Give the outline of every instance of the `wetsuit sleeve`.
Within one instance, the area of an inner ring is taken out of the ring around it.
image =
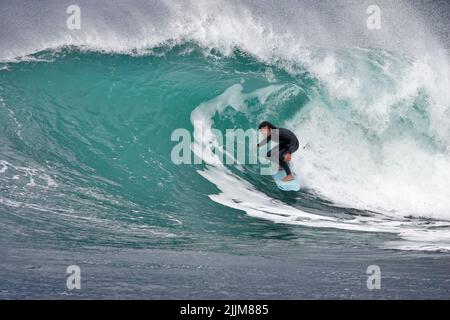
[[[268,137],[260,142],[260,143],[257,144],[258,147],[261,147],[265,145],[269,142],[271,141],[271,136]]]
[[[296,148],[291,145],[288,150],[288,153],[291,154],[297,150],[297,148]]]
[[[296,140],[292,142],[293,143],[289,145],[288,153],[289,152],[291,154],[297,150],[298,148],[298,140]]]

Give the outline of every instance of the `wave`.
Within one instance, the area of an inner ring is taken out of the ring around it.
[[[205,159],[211,166],[198,172],[219,188],[222,193],[209,196],[214,201],[232,208],[243,210],[252,216],[271,220],[275,222],[317,227],[358,231],[394,233],[405,239],[407,244],[388,244],[392,247],[405,249],[410,248],[425,250],[448,249],[448,223],[436,224],[411,217],[448,220],[449,204],[445,196],[450,187],[447,183],[449,159],[446,147],[448,142],[441,137],[427,136],[433,130],[428,129],[419,133],[412,120],[419,119],[418,128],[427,115],[423,113],[406,120],[408,103],[414,103],[421,90],[410,90],[413,94],[406,99],[404,95],[397,96],[398,91],[394,86],[388,116],[392,123],[376,123],[357,121],[357,116],[366,117],[370,111],[379,112],[378,105],[368,111],[360,108],[358,104],[353,105],[341,101],[332,105],[323,104],[324,95],[317,97],[310,96],[309,100],[293,118],[286,120],[287,127],[294,129],[307,147],[294,156],[297,172],[305,186],[321,198],[329,199],[336,205],[349,208],[358,208],[367,212],[378,212],[365,217],[333,217],[310,214],[305,209],[276,202],[240,177],[239,172],[233,172],[221,165],[217,159]],[[270,105],[267,101],[269,96],[284,97],[283,90],[273,85],[243,95],[243,86],[238,84],[229,88],[221,95],[197,107],[190,115],[197,143],[204,147],[218,144],[214,135],[207,131],[213,127],[212,116],[229,107],[242,113],[254,97],[263,105]],[[205,130],[197,125],[206,125],[206,133],[200,136],[195,133]],[[405,127],[401,122],[407,122],[412,127]],[[320,98],[320,103],[314,98]],[[439,181],[433,180],[445,177]],[[430,83],[425,81],[421,85]],[[355,108],[361,113],[356,113]]]
[[[186,233],[177,228],[181,225],[194,234],[206,223],[197,213],[220,209],[214,204],[244,211],[252,216],[282,223],[312,227],[395,234],[403,240],[385,243],[390,248],[430,250],[450,249],[448,234],[450,215],[450,107],[449,103],[450,67],[439,43],[429,34],[413,45],[387,35],[389,28],[378,37],[368,36],[366,29],[338,36],[316,16],[349,14],[355,20],[362,5],[341,11],[331,4],[303,4],[306,18],[299,24],[285,15],[292,3],[282,3],[268,14],[269,2],[155,2],[151,4],[137,1],[124,3],[121,11],[80,2],[86,20],[81,33],[68,33],[64,29],[51,33],[49,24],[23,34],[23,40],[16,43],[6,37],[0,48],[0,128],[6,134],[0,138],[0,188],[6,192],[0,198],[1,205],[13,209],[12,221],[30,221],[30,210],[54,214],[61,226],[86,227],[99,228],[110,236],[131,242],[148,232],[157,238],[184,239]],[[303,192],[293,195],[279,194],[269,177],[260,177],[253,166],[230,167],[208,160],[201,166],[177,166],[170,161],[170,133],[177,128],[189,128],[197,144],[204,146],[213,143],[214,135],[198,136],[197,120],[208,129],[253,128],[266,118],[294,130],[301,140],[302,149],[294,155],[295,168],[304,186]],[[49,217],[36,215],[32,218],[45,230]],[[398,16],[418,19],[413,9],[405,9]],[[69,232],[55,223],[50,225],[58,235]],[[132,15],[136,24],[116,23]],[[418,22],[409,32],[420,34],[422,23]],[[55,3],[55,13],[63,7]]]

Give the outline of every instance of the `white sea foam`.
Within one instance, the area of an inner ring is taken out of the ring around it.
[[[205,170],[198,170],[199,174],[217,186],[221,193],[209,195],[212,200],[223,205],[243,211],[252,216],[280,223],[296,224],[310,227],[327,228],[368,232],[381,232],[397,234],[404,241],[385,244],[390,248],[418,250],[446,250],[450,249],[448,234],[450,223],[404,219],[405,216],[427,217],[447,220],[450,204],[446,196],[448,188],[448,161],[445,155],[437,155],[421,149],[414,140],[394,136],[391,140],[383,141],[381,148],[374,148],[366,132],[359,127],[353,127],[351,119],[338,117],[330,110],[313,102],[287,125],[295,130],[301,139],[308,142],[308,147],[294,155],[297,171],[303,183],[324,197],[330,199],[337,204],[378,212],[368,217],[357,217],[353,219],[332,217],[309,213],[301,209],[287,205],[275,200],[258,190],[251,184],[234,174],[220,163],[219,159],[208,158],[204,159],[208,165]],[[278,95],[282,98],[286,90],[280,90],[280,86],[271,86],[243,94],[242,85],[236,84],[217,97],[198,106],[191,114],[191,120],[194,126],[194,139],[198,147],[214,145],[215,136],[211,134],[199,134],[201,125],[204,133],[213,128],[212,117],[230,107],[240,112],[245,112],[247,101],[253,97],[260,97],[260,102],[264,103],[268,98]],[[433,227],[443,228],[439,231],[429,230]],[[430,180],[430,173],[435,175],[434,180]],[[410,154],[409,158],[403,155]]]
[[[0,178],[5,181],[10,180],[14,180],[23,181],[24,185],[30,187],[53,188],[57,188],[58,184],[50,175],[45,172],[45,169],[41,168],[31,167],[25,166],[15,165],[5,160],[0,160],[0,173],[4,174]]]
[[[400,216],[411,216],[450,220],[450,151],[450,125],[449,118],[442,115],[450,113],[450,105],[445,87],[449,87],[448,66],[443,64],[443,70],[435,70],[432,63],[423,62],[401,63],[389,66],[389,72],[384,73],[385,69],[367,71],[373,74],[374,80],[367,79],[367,75],[358,68],[337,69],[336,62],[324,61],[325,67],[318,65],[315,69],[324,86],[330,102],[325,103],[322,96],[313,97],[308,105],[286,124],[297,133],[301,140],[308,143],[308,148],[300,152],[301,175],[306,184],[323,196],[337,203],[358,208],[392,213]],[[342,64],[362,62],[356,57]],[[385,57],[386,64],[394,63]]]
[[[69,17],[66,13],[67,4],[54,0],[48,0],[45,5],[29,1],[24,5],[13,3],[2,7],[1,19],[3,23],[0,47],[0,60],[11,60],[50,48],[58,48],[64,46],[75,46],[108,52],[139,53],[168,42],[176,43],[187,40],[194,41],[205,47],[220,49],[227,55],[237,47],[264,60],[282,58],[299,62],[310,56],[307,46],[324,47],[342,46],[347,47],[374,47],[405,52],[412,54],[438,48],[439,44],[430,31],[432,25],[427,25],[419,11],[406,0],[393,1],[381,0],[376,3],[383,8],[383,27],[375,32],[368,30],[365,24],[367,4],[356,0],[337,5],[335,1],[278,2],[253,0],[192,0],[184,1],[158,0],[154,1],[134,0],[98,4],[88,0],[76,1],[82,12],[81,30],[69,30],[64,21]],[[398,21],[408,21],[408,28],[398,28]],[[415,41],[409,41],[413,36]]]

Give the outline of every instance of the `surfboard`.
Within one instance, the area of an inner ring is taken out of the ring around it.
[[[294,180],[288,181],[282,181],[282,180],[286,175],[285,171],[281,170],[274,174],[272,176],[278,188],[283,191],[299,191],[300,189],[300,181],[298,177],[294,174]]]
[[[278,171],[272,171],[272,176],[278,188],[283,191],[299,191],[300,189],[300,181],[298,177],[294,173],[294,180],[288,181],[282,181],[282,180],[286,175],[285,171],[284,170]],[[264,157],[260,156],[261,160],[260,160],[263,164],[266,160],[268,162],[267,157]],[[292,162],[289,162],[289,165],[292,171],[294,171],[294,167]],[[275,166],[272,162],[272,170]]]

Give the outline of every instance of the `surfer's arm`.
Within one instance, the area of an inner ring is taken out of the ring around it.
[[[271,139],[270,135],[269,137],[266,138],[259,143],[258,142],[257,147],[261,147],[267,144]]]
[[[287,153],[291,154],[295,152],[298,148],[298,143],[294,142],[292,143],[294,144],[290,144],[288,149],[287,152]]]

